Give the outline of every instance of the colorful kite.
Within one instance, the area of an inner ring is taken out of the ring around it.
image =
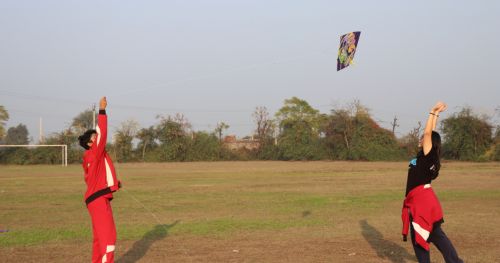
[[[357,46],[360,35],[361,32],[357,31],[358,32],[352,32],[341,36],[340,41],[340,45],[338,53],[337,66],[337,71],[338,71],[348,66],[353,63],[353,60],[354,56]]]

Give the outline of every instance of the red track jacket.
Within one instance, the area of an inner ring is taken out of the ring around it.
[[[107,118],[105,110],[100,110],[98,117],[98,124],[96,128],[97,133],[96,142],[89,148],[91,149],[85,151],[83,158],[84,179],[87,185],[87,189],[84,197],[87,205],[91,202],[99,197],[104,196],[109,199],[113,198],[112,193],[118,190],[121,185],[119,181],[117,180],[114,166],[111,159],[105,149],[107,141]]]
[[[411,222],[415,231],[415,241],[422,247],[428,251],[429,249],[429,244],[427,241],[435,223],[442,220],[443,214],[441,206],[437,197],[429,184],[417,186],[409,192],[403,203],[402,215],[403,227],[402,233],[405,238],[408,234],[410,221],[410,214],[411,214],[413,221]]]

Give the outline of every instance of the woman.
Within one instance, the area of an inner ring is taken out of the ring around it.
[[[439,113],[444,111],[448,107],[444,103],[438,102],[432,109],[427,120],[423,136],[419,144],[420,150],[416,158],[410,162],[407,181],[406,192],[402,213],[403,227],[403,240],[406,241],[409,227],[411,228],[411,234],[412,244],[417,258],[419,262],[430,262],[429,243],[432,242],[439,250],[447,263],[456,262],[463,262],[458,256],[456,251],[451,242],[441,228],[441,224],[444,222],[442,209],[438,199],[431,187],[431,181],[437,178],[440,169],[441,141],[439,133],[435,132],[436,125]]]

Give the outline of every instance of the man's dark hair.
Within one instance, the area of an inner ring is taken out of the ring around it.
[[[91,138],[92,134],[96,134],[97,132],[96,130],[92,129],[91,130],[87,130],[84,134],[78,137],[79,142],[80,146],[81,146],[87,150],[91,147],[88,146],[88,144]]]

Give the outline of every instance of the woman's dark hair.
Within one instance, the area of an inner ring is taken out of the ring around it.
[[[439,133],[435,131],[432,131],[431,139],[432,141],[432,148],[436,153],[437,160],[433,171],[434,174],[432,179],[434,179],[438,176],[440,168],[441,150],[441,137]]]
[[[91,138],[92,134],[97,133],[97,131],[92,129],[91,130],[87,130],[84,134],[78,137],[79,142],[80,146],[81,146],[87,150],[89,149],[89,148],[88,144]]]
[[[441,137],[439,133],[435,131],[432,131],[431,139],[432,141],[432,148],[434,148],[440,160],[441,154]]]

